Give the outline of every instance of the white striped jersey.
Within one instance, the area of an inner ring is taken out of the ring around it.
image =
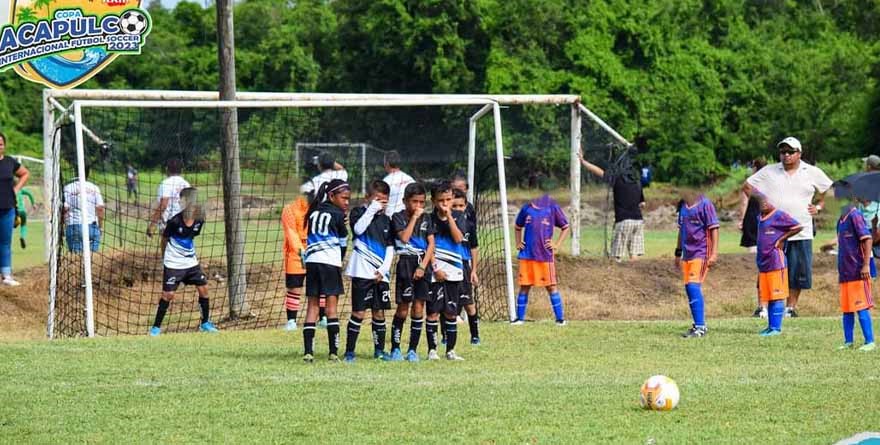
[[[347,246],[348,231],[345,225],[345,219],[343,211],[338,207],[329,202],[322,202],[308,217],[308,231],[305,263],[318,263],[338,267],[342,267],[342,249]]]
[[[413,183],[416,181],[409,175],[400,170],[397,170],[385,176],[384,181],[390,186],[390,192],[388,198],[388,203],[386,209],[386,213],[390,218],[397,212],[405,210],[405,206],[403,200],[405,189],[408,185]]]
[[[204,225],[204,219],[196,219],[192,226],[186,226],[182,213],[178,213],[167,222],[163,232],[163,237],[168,239],[165,250],[163,262],[165,267],[172,269],[188,269],[199,265],[195,250],[194,238],[199,235]]]
[[[351,277],[371,280],[375,278],[375,273],[379,271],[385,260],[387,247],[394,245],[394,236],[391,225],[391,220],[382,210],[373,214],[367,211],[367,206],[359,206],[351,210],[349,218],[353,236],[353,250],[347,266],[346,274]],[[362,218],[371,218],[369,225],[361,235],[356,234],[355,227]],[[390,270],[384,272],[384,282],[390,282]]]
[[[402,256],[413,256],[420,257],[424,256],[428,247],[428,237],[435,234],[435,229],[430,213],[424,213],[416,224],[409,241],[405,243],[400,239],[399,234],[405,230],[408,224],[410,218],[405,209],[393,215],[392,220],[393,230],[395,234],[395,250],[397,255]]]
[[[461,243],[456,243],[452,236],[449,222],[441,220],[435,211],[432,215],[432,220],[436,229],[435,240],[435,268],[444,272],[446,276],[446,281],[450,281],[454,282],[463,280],[463,270],[462,247]],[[452,215],[460,229],[464,218],[464,213],[452,211]]]

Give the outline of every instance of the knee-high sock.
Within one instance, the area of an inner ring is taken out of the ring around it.
[[[205,323],[209,321],[210,315],[210,310],[209,299],[204,297],[199,297],[198,302],[200,307],[201,317],[201,323]]]
[[[408,350],[413,351],[417,351],[418,346],[420,339],[421,334],[424,321],[424,318],[419,319],[411,318],[411,328],[409,346]]]
[[[156,327],[161,327],[163,321],[168,309],[170,305],[169,301],[160,298],[157,309],[155,320],[153,326]]]
[[[436,350],[438,341],[437,337],[437,333],[439,326],[439,320],[428,320],[426,323],[426,334],[429,352],[431,350]]]
[[[405,323],[405,319],[395,316],[392,323],[392,340],[391,338],[392,345],[392,350],[396,349],[400,349],[400,347],[402,336],[402,331]]]
[[[525,320],[526,311],[528,303],[528,293],[520,292],[517,297],[516,310],[517,320]]]
[[[771,329],[781,331],[785,310],[785,300],[773,300],[768,303],[768,327]]]
[[[697,283],[688,283],[685,287],[695,327],[705,327],[704,310],[704,300],[701,288],[701,284]]]
[[[314,351],[313,351],[316,326],[314,322],[310,323],[306,322],[304,325],[303,330],[304,354],[309,355],[313,355]]]
[[[562,299],[561,295],[558,291],[550,294],[549,296],[553,311],[557,321],[564,321],[564,311]]]
[[[468,315],[468,321],[470,333],[472,339],[479,339],[479,316],[476,312],[472,315]]]
[[[363,319],[359,317],[352,315],[349,320],[347,327],[346,349],[346,353],[353,353],[355,350],[358,337],[360,332],[361,326]],[[329,321],[328,326],[329,328]]]
[[[440,323],[440,328],[441,338],[445,340],[447,336],[447,327],[446,323]]]
[[[447,334],[446,336],[447,344],[446,348],[447,352],[453,351],[456,345],[457,339],[457,321],[455,316],[451,318],[447,318],[443,321],[446,326]]]
[[[287,320],[294,320],[297,318],[297,314],[300,309],[300,303],[301,295],[299,291],[292,291],[288,290],[286,294],[285,301],[285,305],[287,316]]]
[[[855,315],[853,312],[845,312],[842,317],[842,321],[844,334],[845,344],[852,344],[854,335]]]
[[[340,330],[338,318],[328,318],[327,323],[328,342],[329,350],[329,354],[337,354],[339,345],[339,334]]]
[[[373,343],[375,351],[384,351],[385,340],[386,334],[386,323],[384,319],[379,320],[377,319],[372,319],[371,325],[373,337]]]
[[[871,316],[869,309],[864,309],[857,312],[860,326],[865,340],[865,344],[873,343],[874,339]]]

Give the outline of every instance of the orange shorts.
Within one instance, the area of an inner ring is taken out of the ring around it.
[[[518,281],[520,286],[539,286],[544,287],[558,284],[555,267],[555,263],[521,259],[519,260],[518,275]]]
[[[867,279],[858,280],[840,283],[840,306],[842,312],[856,312],[865,309],[869,309],[874,306],[871,289],[871,282]]]
[[[758,288],[759,298],[761,303],[767,303],[771,301],[787,299],[789,295],[788,272],[786,269],[767,272],[759,272],[758,283]]]
[[[700,258],[689,260],[685,260],[681,261],[681,266],[683,281],[685,285],[692,283],[700,284],[705,280],[708,270],[705,260]]]

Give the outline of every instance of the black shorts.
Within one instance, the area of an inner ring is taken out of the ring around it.
[[[352,278],[351,292],[352,300],[352,312],[359,312],[369,310],[374,311],[391,309],[390,292],[390,288],[389,283],[372,280],[357,278]]]
[[[344,291],[341,268],[339,267],[318,263],[306,263],[306,297],[335,296],[343,295]]]
[[[412,303],[415,300],[428,301],[430,297],[430,273],[426,271],[425,276],[420,280],[415,280],[412,278],[419,265],[419,261],[417,257],[411,256],[401,256],[397,264],[395,285],[396,289],[396,304]]]
[[[431,283],[431,296],[426,305],[428,314],[436,314],[441,313],[458,315],[461,307],[460,303],[461,289],[462,282],[456,282],[447,281],[441,282]]]
[[[172,269],[164,266],[163,277],[163,283],[162,288],[164,292],[175,292],[180,284],[200,286],[207,285],[207,278],[199,265],[186,269]]]
[[[305,274],[285,274],[285,282],[286,288],[290,289],[295,288],[302,288],[304,284],[306,276]]]
[[[462,307],[469,305],[474,304],[473,291],[473,287],[471,281],[471,268],[470,261],[466,260],[463,264],[464,264],[463,270],[464,276],[463,280],[460,284],[460,290],[459,305]]]

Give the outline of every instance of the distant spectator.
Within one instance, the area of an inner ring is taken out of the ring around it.
[[[133,194],[135,201],[137,201],[138,195],[138,172],[131,164],[127,164],[126,175],[126,180],[127,196],[130,200]]]
[[[645,206],[645,200],[641,184],[637,172],[625,172],[610,178],[606,177],[606,172],[601,168],[585,160],[582,151],[579,155],[582,165],[595,176],[602,178],[612,186],[615,220],[611,250],[611,255],[619,262],[626,258],[633,260],[640,256],[644,255],[644,225],[642,210]]]
[[[406,186],[416,181],[412,177],[400,169],[401,156],[397,151],[390,151],[385,154],[384,161],[384,167],[387,174],[383,179],[390,187],[390,192],[388,200],[388,204],[385,209],[385,213],[390,217],[396,213],[404,209],[403,197]]]
[[[65,237],[68,250],[74,253],[79,253],[83,252],[82,224],[88,225],[89,235],[89,246],[91,251],[95,253],[99,250],[104,221],[105,205],[99,188],[93,183],[86,180],[83,194],[81,191],[79,178],[75,178],[63,187],[63,213],[65,228]],[[87,165],[85,171],[86,179],[89,177],[90,169]],[[84,203],[84,216],[81,209]]]
[[[25,188],[19,190],[16,196],[17,206],[17,216],[16,225],[19,227],[20,243],[22,249],[26,249],[26,239],[28,231],[27,221],[28,222],[25,198],[29,199],[32,209],[35,208],[35,202],[33,194]]]
[[[756,198],[750,198],[748,194],[742,191],[740,203],[740,213],[741,219],[738,225],[742,232],[740,245],[745,248],[751,253],[756,253],[758,219],[761,213],[759,203]],[[752,176],[766,166],[766,162],[761,158],[756,158],[751,162]]]
[[[29,171],[14,158],[5,155],[6,145],[6,136],[0,132],[0,275],[2,275],[2,284],[10,286],[17,286],[21,284],[14,280],[12,274],[12,251],[11,247],[16,210],[16,195],[26,184],[29,177]]]
[[[300,190],[303,194],[314,195],[320,189],[321,185],[334,179],[338,179],[348,182],[348,175],[343,165],[339,164],[330,153],[323,152],[318,156],[317,163],[321,172],[310,180],[302,184]]]
[[[147,230],[147,236],[152,237],[158,227],[160,233],[170,219],[182,211],[180,200],[180,192],[184,189],[191,187],[190,183],[181,176],[183,164],[181,160],[177,158],[172,158],[167,161],[166,166],[166,178],[162,180],[158,188],[157,206],[152,215]]]

